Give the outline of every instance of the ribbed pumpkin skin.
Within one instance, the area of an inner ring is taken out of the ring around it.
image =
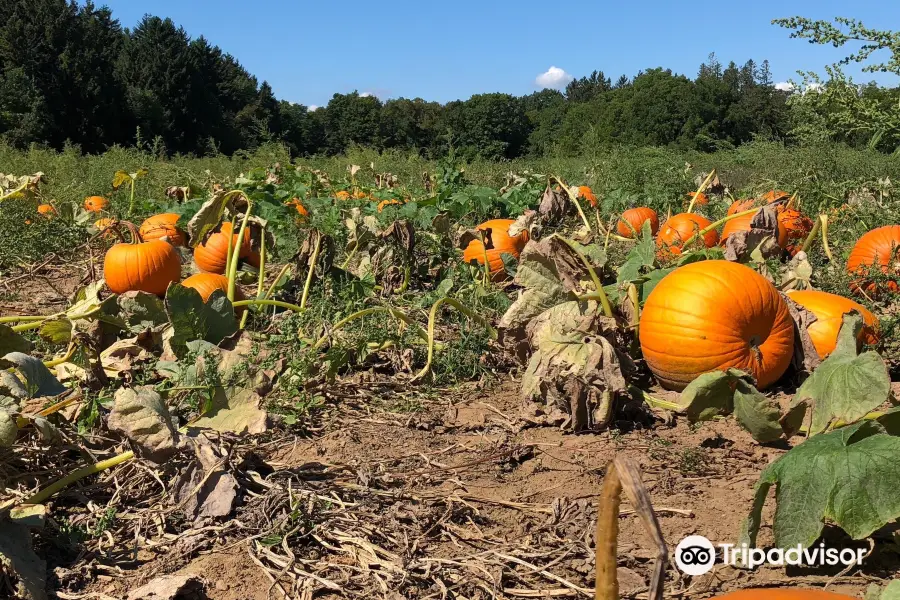
[[[900,225],[879,227],[866,233],[856,243],[849,256],[847,264],[847,271],[852,275],[864,274],[874,266],[880,266],[883,273],[897,272],[896,262],[900,251]],[[867,293],[877,292],[876,285],[872,282],[867,283],[858,282]],[[893,291],[897,291],[898,287],[896,282],[890,281],[886,286]]]
[[[177,251],[169,244],[160,240],[135,244],[119,243],[112,246],[106,254],[104,261],[104,277],[109,288],[113,292],[119,294],[131,291],[143,291],[161,296],[165,294],[169,284],[179,281],[181,273],[181,263]]]
[[[502,258],[502,254],[509,254],[517,258],[528,241],[528,234],[524,231],[515,237],[510,237],[508,233],[509,227],[515,222],[510,219],[495,219],[483,223],[476,228],[482,231],[491,230],[490,238],[493,247],[486,251],[490,271],[494,280],[502,280],[506,275]],[[484,265],[485,251],[482,242],[476,239],[471,241],[464,250],[463,259],[467,264],[476,261],[479,265]]]
[[[853,310],[857,310],[862,316],[865,324],[858,336],[859,343],[875,344],[878,340],[878,320],[876,316],[863,306],[850,299],[838,295],[816,290],[793,290],[786,293],[793,300],[816,316],[816,321],[808,328],[808,332],[819,356],[824,359],[834,351],[837,339],[843,320],[843,315]]]
[[[729,216],[752,209],[756,202],[752,199],[738,199],[733,202],[730,206],[727,212],[727,216]]]
[[[752,220],[756,214],[751,213],[740,217],[735,218],[725,223],[721,235],[721,240],[723,244],[731,234],[741,231],[750,231]],[[778,244],[781,248],[785,248],[788,242],[788,232],[779,218],[777,225],[777,240]]]
[[[141,238],[144,242],[158,240],[163,237],[167,237],[170,244],[177,246],[183,246],[186,241],[185,233],[177,226],[179,215],[172,213],[162,213],[148,218],[140,225],[139,233]]]
[[[682,213],[671,217],[664,223],[657,239],[657,247],[664,253],[669,253],[673,255],[680,255],[683,243],[691,238],[702,229],[712,224],[708,219],[694,213]],[[714,229],[704,235],[703,241],[707,248],[715,246],[719,240],[719,235]]]
[[[697,262],[680,267],[661,280],[648,297],[640,319],[639,338],[644,357],[648,365],[665,388],[680,391],[702,373],[735,367],[753,375],[760,390],[778,381],[792,360],[794,344],[794,325],[786,303],[772,284],[749,267],[727,261],[715,260]]]
[[[714,600],[859,600],[854,597],[821,590],[811,589],[769,588],[757,588],[755,589],[746,589],[714,597]]]
[[[101,196],[91,196],[84,199],[84,209],[89,212],[99,212],[106,209],[108,205],[108,200]]]
[[[210,296],[215,290],[219,290],[227,294],[228,284],[228,279],[226,276],[212,273],[199,273],[186,278],[180,285],[194,289],[200,294],[204,302],[207,302]],[[235,300],[242,300],[246,298],[240,288],[236,286],[235,291]]]
[[[209,236],[205,243],[196,247],[194,251],[194,261],[201,271],[212,273],[224,274],[226,265],[229,241],[229,234],[231,238],[231,247],[233,252],[234,246],[238,243],[237,234],[232,234],[232,226],[230,222],[223,224],[220,231]],[[248,228],[244,233],[244,237],[238,257],[246,259],[251,253],[250,239],[250,232]]]
[[[649,221],[651,225],[651,233],[655,236],[659,229],[659,221],[658,216],[655,210],[645,207],[638,207],[624,211],[617,225],[617,231],[619,235],[628,238],[632,238],[635,232],[640,233],[642,229],[644,222]]]

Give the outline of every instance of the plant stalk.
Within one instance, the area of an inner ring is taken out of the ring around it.
[[[127,451],[112,458],[84,467],[73,472],[61,479],[49,485],[23,501],[23,504],[41,504],[60,491],[77,481],[84,478],[114,467],[127,461],[135,457],[133,451]]]
[[[609,318],[613,318],[613,313],[611,305],[600,280],[595,270],[587,258],[577,247],[574,242],[560,235],[560,239],[565,243],[577,254],[588,271],[591,278],[596,288],[596,293],[603,309],[605,316]]]
[[[691,213],[699,195],[704,192],[704,191],[711,181],[716,174],[716,170],[712,169],[708,176],[707,176],[693,196],[686,212]]]
[[[413,379],[415,381],[425,377],[431,370],[431,366],[433,361],[435,344],[434,339],[438,311],[442,304],[446,303],[452,306],[467,317],[478,322],[486,328],[492,338],[496,340],[498,336],[496,330],[492,327],[488,321],[467,307],[456,299],[448,297],[444,297],[437,300],[432,306],[429,316],[427,336],[428,335],[427,357],[425,366],[419,371]]]
[[[822,224],[821,219],[816,219],[812,229],[801,247],[801,251],[808,252],[809,249],[815,238],[818,234],[820,230]]]
[[[228,299],[233,302],[235,297],[236,281],[237,269],[240,257],[240,251],[243,246],[244,235],[247,227],[252,210],[252,201],[248,196],[247,201],[248,202],[245,214],[235,243],[235,247],[231,253],[231,261],[228,267]],[[232,225],[232,235],[234,230]]]
[[[309,262],[309,268],[302,293],[300,306],[301,310],[305,310],[306,304],[317,264],[321,245],[322,234],[318,232],[312,255]]]

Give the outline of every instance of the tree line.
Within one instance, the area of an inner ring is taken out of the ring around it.
[[[147,15],[132,29],[123,28],[108,8],[66,0],[0,0],[0,141],[22,148],[34,143],[56,148],[75,143],[85,152],[98,153],[113,145],[140,145],[162,153],[229,154],[275,140],[285,143],[295,155],[340,154],[352,145],[416,151],[434,158],[450,154],[462,158],[510,159],[527,155],[576,154],[597,145],[673,146],[708,151],[734,147],[759,136],[788,142],[823,135],[851,145],[871,145],[871,136],[818,130],[808,135],[809,123],[832,122],[833,102],[804,103],[798,96],[775,88],[767,61],[723,65],[712,54],[693,79],[659,67],[612,80],[600,70],[571,82],[563,91],[547,89],[522,97],[497,92],[442,104],[419,99],[381,99],[356,93],[334,95],[327,106],[317,110],[276,98],[269,83],[257,81],[236,59],[202,37],[192,38],[171,20]],[[899,91],[870,86],[858,92],[897,106]],[[889,147],[895,140],[880,133],[878,143]]]

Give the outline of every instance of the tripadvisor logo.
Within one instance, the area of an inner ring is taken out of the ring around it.
[[[746,544],[719,544],[720,560],[722,564],[752,568],[765,564],[776,566],[835,566],[839,565],[850,566],[861,564],[867,550],[848,548],[826,548],[824,542],[816,546],[805,548],[799,545],[785,549],[779,548],[767,549],[751,548]],[[704,574],[711,570],[717,559],[717,551],[711,542],[703,536],[694,535],[685,538],[676,546],[675,559],[678,568],[685,574],[695,576]]]

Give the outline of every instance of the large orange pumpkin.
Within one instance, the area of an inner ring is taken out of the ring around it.
[[[785,247],[792,257],[799,251],[807,237],[812,230],[813,224],[812,220],[795,209],[784,209],[779,212],[778,217],[779,222],[785,229],[787,233],[788,242]]]
[[[680,255],[684,243],[697,234],[703,229],[711,225],[710,221],[704,217],[694,213],[682,213],[671,217],[665,222],[657,239],[657,247],[664,254]],[[703,243],[708,248],[715,246],[719,240],[719,234],[714,230],[710,230],[703,237]]]
[[[468,263],[476,262],[483,266],[486,253],[490,271],[493,280],[502,280],[506,275],[502,255],[509,254],[518,259],[522,250],[528,242],[528,234],[524,231],[514,237],[509,236],[509,227],[515,222],[510,219],[495,219],[483,223],[476,228],[481,231],[490,231],[490,237],[491,247],[485,252],[483,243],[479,239],[471,240],[463,252],[463,260]]]
[[[752,213],[743,216],[734,218],[726,222],[721,234],[721,239],[723,243],[734,233],[741,231],[750,231],[752,220],[756,214]],[[777,239],[778,245],[782,248],[786,247],[788,240],[788,233],[780,219],[777,222]]]
[[[219,290],[227,294],[228,286],[228,278],[223,275],[212,273],[199,273],[186,278],[180,285],[194,289],[200,294],[204,302],[207,302],[210,296],[215,290]],[[235,287],[235,300],[244,300],[245,296],[239,287]]]
[[[645,222],[650,221],[652,235],[656,235],[659,229],[659,220],[656,211],[650,208],[644,207],[639,207],[624,211],[617,225],[617,231],[619,235],[628,238],[632,238],[635,232],[640,233]]]
[[[164,295],[170,283],[178,282],[181,274],[181,262],[178,254],[174,247],[163,241],[132,243],[117,243],[107,251],[104,261],[104,276],[107,285],[112,292],[119,294],[131,291],[143,291],[161,296]]]
[[[770,386],[782,376],[791,362],[794,346],[794,325],[787,304],[773,285],[755,271],[743,265],[723,260],[712,260],[693,263],[680,267],[662,279],[647,299],[640,318],[639,337],[643,355],[648,365],[666,389],[681,390],[702,373],[733,367],[752,374],[761,390]]]
[[[179,219],[179,215],[172,213],[162,213],[150,217],[145,220],[140,227],[139,232],[142,240],[146,242],[160,239],[166,237],[169,243],[175,246],[183,246],[186,241],[185,233],[176,225]]]
[[[224,274],[226,265],[229,246],[229,237],[232,251],[238,242],[238,235],[232,232],[232,226],[230,222],[222,223],[220,231],[210,235],[206,241],[195,248],[194,253],[194,261],[201,271],[212,273]],[[247,228],[244,233],[243,240],[239,252],[239,258],[246,259],[251,255],[250,232]]]
[[[729,216],[752,209],[756,202],[752,199],[738,199],[732,203],[727,211],[727,216]]]
[[[753,588],[736,591],[715,597],[715,600],[859,600],[855,597],[816,589],[767,588]]]
[[[852,275],[864,275],[873,267],[880,267],[882,272],[886,274],[900,274],[900,224],[877,228],[866,233],[856,243],[849,256],[847,264],[847,271]],[[874,282],[860,282],[854,284],[854,290],[861,286],[867,293],[874,293],[878,291]],[[898,291],[897,281],[889,281],[886,287],[892,291]]]
[[[84,209],[89,212],[99,212],[104,210],[108,207],[109,201],[105,198],[101,196],[91,196],[84,199]]]
[[[598,202],[596,197],[589,186],[579,186],[578,191],[578,197],[588,201],[592,207],[596,207]]]
[[[819,356],[824,359],[835,349],[837,339],[843,320],[843,315],[855,310],[863,316],[864,326],[857,337],[860,343],[864,342],[870,344],[878,343],[878,320],[876,316],[863,306],[850,299],[838,295],[816,290],[793,290],[786,293],[793,300],[816,316],[816,321],[808,327],[808,332]]]

